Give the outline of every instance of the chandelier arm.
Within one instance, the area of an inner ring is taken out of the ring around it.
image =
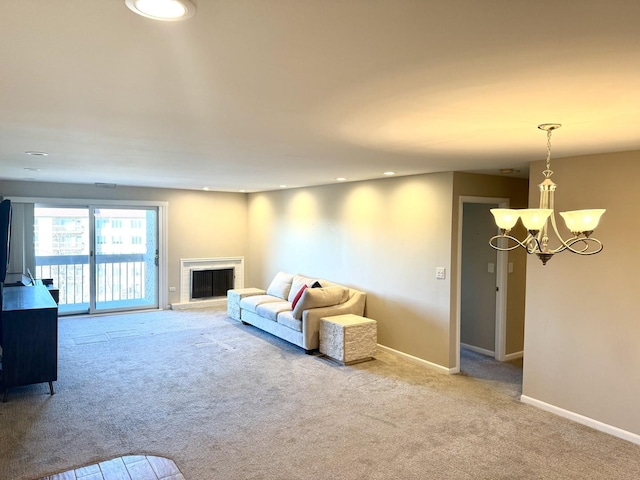
[[[527,244],[530,240],[531,235],[529,235],[522,243],[516,238],[510,235],[504,234],[502,235],[496,235],[490,238],[489,241],[490,246],[496,250],[501,251],[511,251],[516,249],[519,247],[525,248],[529,254],[530,253]],[[510,247],[501,247],[497,245],[497,239],[505,239],[514,241],[516,244]],[[493,240],[496,240],[496,244],[494,246]]]
[[[542,251],[542,247],[540,241],[541,236],[542,238],[542,232],[537,235],[533,235],[529,234],[527,238],[523,241],[526,245],[526,250],[528,254],[538,253]]]
[[[585,237],[584,238],[575,236],[565,240],[563,239],[558,230],[555,218],[555,214],[552,214],[550,218],[553,230],[561,244],[558,248],[549,251],[553,254],[559,253],[565,250],[569,250],[573,253],[581,255],[592,255],[600,252],[604,248],[601,242],[595,238]],[[599,246],[595,251],[589,252],[588,253],[589,243],[593,243]],[[580,242],[584,243],[584,248],[580,249],[573,248],[573,245]]]
[[[560,234],[556,223],[555,214],[555,210],[550,217],[550,221],[554,232],[557,238],[561,244],[558,248],[552,250],[549,252],[555,254],[561,252],[571,247],[567,242],[571,242],[572,239],[565,241]]]
[[[598,239],[589,237],[574,237],[567,241],[566,247],[559,251],[567,250],[573,253],[580,255],[593,255],[599,253],[603,248],[603,244]],[[577,243],[584,243],[584,248],[580,249],[573,248],[573,245]],[[596,249],[588,252],[590,243],[596,245]]]

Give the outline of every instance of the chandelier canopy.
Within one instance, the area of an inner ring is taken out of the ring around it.
[[[603,248],[602,243],[591,235],[599,223],[601,217],[606,210],[600,209],[579,210],[563,212],[559,212],[569,230],[574,235],[566,240],[559,234],[554,213],[554,196],[557,186],[550,178],[553,174],[550,168],[551,156],[551,137],[552,131],[560,128],[561,124],[548,123],[539,125],[538,128],[547,132],[547,150],[546,169],[542,172],[545,178],[539,185],[540,195],[539,209],[490,209],[501,232],[489,240],[490,245],[495,249],[501,251],[510,251],[522,246],[529,254],[537,254],[544,266],[552,256],[563,251],[568,251],[580,255],[591,255],[599,253]],[[517,223],[519,218],[528,232],[527,237],[521,241],[510,235],[510,231]],[[558,246],[554,248],[549,246],[549,222],[559,242]]]

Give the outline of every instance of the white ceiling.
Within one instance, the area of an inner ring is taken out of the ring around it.
[[[572,155],[640,149],[640,2],[633,0],[196,0],[197,14],[185,22],[158,22],[133,14],[121,0],[2,0],[0,14],[0,178],[5,179],[129,185],[232,191],[254,191],[332,183],[340,176],[351,181],[381,177],[382,171],[393,170],[400,175],[457,170],[496,172],[505,167],[526,169],[529,161],[545,158],[546,135],[535,127],[542,122],[558,122],[565,125],[553,135],[553,159]],[[48,151],[48,157],[27,156],[24,151]]]

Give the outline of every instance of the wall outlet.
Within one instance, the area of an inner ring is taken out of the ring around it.
[[[446,268],[444,267],[436,267],[436,278],[439,279],[445,279],[446,277]]]
[[[176,291],[176,287],[172,287],[174,286],[170,287],[169,288],[169,292],[174,292]]]

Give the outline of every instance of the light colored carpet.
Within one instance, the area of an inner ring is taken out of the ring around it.
[[[378,353],[376,360],[345,368],[318,356],[309,356],[297,348],[255,329],[230,320],[222,309],[193,311],[170,311],[88,318],[62,318],[59,329],[59,379],[54,397],[49,397],[46,383],[12,390],[7,404],[0,404],[0,479],[31,479],[128,454],[158,455],[173,459],[187,480],[286,479],[640,479],[640,447],[558,417],[519,402],[519,381],[496,375],[444,375],[407,362],[388,353]]]

